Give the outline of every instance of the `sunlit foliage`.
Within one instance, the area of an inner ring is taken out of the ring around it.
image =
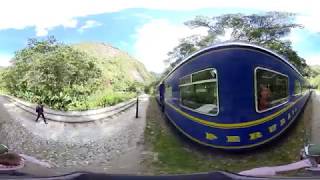
[[[221,42],[220,37],[224,36],[227,32],[231,32],[230,41],[243,41],[259,45],[271,49],[288,59],[303,75],[308,76],[309,70],[303,58],[299,57],[296,51],[292,49],[292,46],[290,40],[285,38],[294,28],[302,28],[302,26],[294,23],[295,14],[291,13],[273,12],[269,12],[264,14],[254,14],[250,15],[238,14],[227,14],[219,16],[210,17],[198,16],[194,19],[186,22],[185,25],[191,28],[206,28],[208,33],[206,36],[195,35],[182,39],[177,47],[176,47],[168,54],[170,58],[166,61],[171,64],[167,70],[167,74],[170,70],[170,69],[182,61],[185,57],[202,48]]]

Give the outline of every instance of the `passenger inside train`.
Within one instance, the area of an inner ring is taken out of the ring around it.
[[[266,86],[266,85],[262,84],[260,86],[258,101],[259,102],[258,109],[260,110],[264,110],[270,107],[271,90]]]

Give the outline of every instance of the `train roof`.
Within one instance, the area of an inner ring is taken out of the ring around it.
[[[226,43],[215,44],[217,45],[212,45],[208,47],[202,49],[190,55],[174,67],[160,82],[160,84],[178,68],[190,60],[194,57],[198,55],[202,54],[211,50],[219,49],[227,47],[247,47],[259,50],[267,53],[278,58],[284,62],[288,65],[294,70],[302,77],[303,77],[301,73],[285,58],[277,53],[274,52],[266,48],[253,44],[242,42],[224,42]]]

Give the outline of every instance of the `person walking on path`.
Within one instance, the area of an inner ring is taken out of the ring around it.
[[[38,122],[38,120],[40,117],[41,115],[44,121],[46,125],[47,124],[48,124],[45,117],[44,116],[44,112],[43,105],[41,102],[37,105],[36,109],[37,115],[37,119],[34,121]]]

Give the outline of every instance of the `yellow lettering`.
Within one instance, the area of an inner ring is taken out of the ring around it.
[[[227,142],[240,142],[240,137],[238,136],[227,136]]]
[[[206,139],[211,140],[217,139],[217,138],[214,134],[206,132]]]
[[[255,140],[262,137],[262,136],[261,132],[253,132],[255,133],[250,133],[249,136],[250,136],[250,140]]]
[[[276,132],[277,127],[276,123],[275,125],[274,123],[273,125],[268,127],[270,133],[274,132],[275,130]]]
[[[285,123],[286,122],[285,119],[281,119],[280,122],[280,126],[283,126]]]

